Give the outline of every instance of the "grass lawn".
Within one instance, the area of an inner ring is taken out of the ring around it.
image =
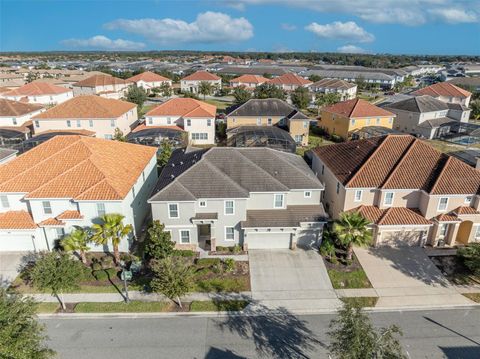
[[[463,295],[473,301],[477,303],[480,303],[480,293],[464,293]]]
[[[173,303],[163,302],[150,302],[132,301],[128,304],[121,302],[111,302],[107,303],[93,302],[86,302],[78,303],[74,308],[75,313],[107,313],[140,312],[167,312],[171,307]]]
[[[239,277],[237,278],[213,278],[202,280],[196,281],[193,291],[200,292],[239,292],[246,291],[250,290],[249,278],[245,277]]]
[[[340,299],[345,303],[348,303],[355,307],[362,307],[360,308],[369,307],[375,307],[378,300],[378,297],[344,297]]]
[[[335,143],[329,140],[328,140],[323,137],[313,133],[314,132],[310,131],[309,136],[309,142],[308,146],[304,147],[297,147],[297,149],[296,153],[301,156],[303,156],[305,152],[316,147],[328,145],[333,143]]]
[[[52,313],[56,312],[60,305],[58,304],[60,303],[50,302],[39,302],[41,303],[37,303],[37,307],[36,312],[39,313]]]
[[[194,285],[193,292],[235,292],[250,291],[250,280],[248,262],[235,261],[232,270],[227,270],[223,261],[218,258],[209,258],[195,261],[194,266],[195,273],[194,276]]]
[[[224,110],[229,107],[233,105],[233,102],[229,100],[225,100],[209,99],[203,100],[203,96],[200,96],[200,99],[203,101],[212,105],[215,105],[217,108],[217,110]]]
[[[193,301],[190,305],[190,312],[216,311],[240,311],[244,309],[249,303],[248,301],[240,300],[228,300],[226,301]]]
[[[364,271],[360,268],[361,269],[355,269],[351,271],[347,271],[334,269],[327,269],[328,273],[333,286],[336,289],[347,289],[368,288],[372,287]]]

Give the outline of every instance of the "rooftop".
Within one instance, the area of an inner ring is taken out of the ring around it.
[[[123,84],[126,85],[131,82],[118,78],[112,76],[107,74],[97,74],[75,83],[73,86],[80,87],[92,87],[112,85],[119,85]]]
[[[158,82],[171,81],[171,80],[165,77],[149,71],[144,72],[131,77],[127,79],[127,81],[134,82],[140,81],[149,82]]]
[[[418,209],[411,209],[403,207],[391,207],[387,209],[381,209],[375,206],[366,206],[362,205],[348,212],[358,212],[365,218],[372,223],[378,225],[429,225],[432,223],[421,215]]]
[[[448,110],[449,108],[447,104],[431,96],[427,95],[423,95],[414,97],[386,105],[385,108],[397,109],[410,112],[421,113],[440,111]]]
[[[414,95],[429,95],[435,97],[441,96],[448,97],[455,97],[466,98],[472,95],[470,92],[458,87],[453,84],[449,82],[440,82],[413,92]]]
[[[183,81],[216,81],[222,79],[216,75],[206,71],[198,71],[181,79]]]
[[[216,117],[216,106],[195,99],[189,98],[173,98],[154,108],[144,115],[147,116],[171,116],[194,117]]]
[[[71,92],[72,90],[64,87],[58,86],[48,83],[38,81],[40,82],[32,82],[24,85],[16,89],[3,93],[3,96],[31,96],[50,95],[63,94],[61,93]]]
[[[5,99],[0,98],[0,117],[9,117],[20,116],[28,114],[33,112],[38,111],[44,108],[44,106],[39,104],[33,104],[16,101]]]
[[[310,85],[311,88],[329,88],[345,90],[352,88],[357,86],[358,85],[342,80],[338,79],[334,79],[324,78]]]
[[[238,83],[250,83],[261,84],[266,82],[270,80],[262,76],[256,75],[252,75],[246,74],[233,79],[229,82]]]
[[[244,103],[236,107],[227,114],[227,116],[279,116],[286,117],[294,114],[295,113],[299,112],[297,109],[286,102],[280,99],[272,98],[267,99],[251,99]]]
[[[273,84],[295,85],[300,86],[308,85],[312,83],[312,82],[297,75],[298,74],[291,73],[287,73],[272,79],[268,81],[268,83]]]
[[[322,204],[318,205],[307,205],[289,206],[285,209],[267,210],[247,210],[247,217],[246,221],[242,221],[241,224],[242,228],[269,227],[296,227],[300,226],[300,223],[311,222],[320,222],[327,221],[328,216],[325,212]]]
[[[335,104],[324,108],[323,111],[341,115],[346,117],[353,118],[373,117],[380,116],[385,116],[394,117],[394,114],[384,109],[374,105],[369,102],[358,98],[341,102]]]

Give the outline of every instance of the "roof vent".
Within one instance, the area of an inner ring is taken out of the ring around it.
[[[274,172],[274,175],[278,175],[278,171],[276,169]]]
[[[170,166],[175,167],[175,163],[171,163],[173,164]]]
[[[172,179],[175,178],[175,175],[171,174],[170,176]]]
[[[183,161],[180,161],[180,165],[183,165],[184,164]]]

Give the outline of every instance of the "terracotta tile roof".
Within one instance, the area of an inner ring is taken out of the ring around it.
[[[456,86],[451,83],[447,82],[440,82],[413,92],[414,95],[429,95],[433,97],[443,96],[446,97],[455,97],[466,98],[472,95],[471,92],[468,91]]]
[[[321,111],[324,111],[340,115],[350,118],[356,118],[375,117],[382,116],[395,117],[396,115],[386,110],[374,105],[369,102],[362,99],[357,98],[355,99],[349,100],[337,103],[333,105],[326,107]]]
[[[461,222],[461,221],[456,215],[452,214],[447,214],[443,213],[445,214],[441,214],[433,218],[432,219],[432,220],[436,220],[438,222]]]
[[[473,208],[469,206],[461,206],[452,211],[452,212],[458,215],[473,215],[480,214],[480,212]]]
[[[40,132],[36,132],[33,136],[33,137],[37,136],[51,133],[64,134],[70,134],[86,136],[91,136],[89,137],[95,136],[96,132],[82,129],[65,130],[61,129],[63,130],[48,130]]]
[[[256,75],[250,75],[246,74],[233,79],[229,82],[234,83],[250,83],[261,84],[266,82],[270,80],[262,76]]]
[[[153,117],[156,116],[171,116],[194,117],[216,117],[216,106],[194,99],[190,98],[173,98],[154,108],[144,115]]]
[[[61,226],[65,225],[65,223],[55,218],[49,218],[45,220],[40,222],[39,225],[39,226],[43,227],[44,226]]]
[[[40,110],[44,108],[44,105],[26,103],[4,99],[0,98],[0,117],[15,116],[20,116]]]
[[[270,84],[274,84],[293,85],[302,86],[311,84],[312,82],[297,75],[293,73],[287,73],[272,79],[267,82]]]
[[[414,189],[424,190],[425,192],[437,195],[442,194],[480,194],[480,172],[455,158],[439,152],[425,142],[410,135],[388,135],[374,138],[346,142],[315,148],[314,152],[333,173],[339,181],[347,187],[352,188]]]
[[[44,120],[55,119],[67,119],[71,118],[76,119],[108,119],[117,118],[124,114],[130,110],[134,109],[137,105],[132,103],[120,100],[106,98],[94,95],[87,95],[83,96],[78,96],[64,102],[34,117],[34,119]]]
[[[121,200],[125,197],[146,166],[155,155],[156,148],[83,136],[69,135],[67,136],[57,136],[28,151],[9,162],[0,166],[0,192],[13,192],[26,193],[26,198],[70,198],[78,200]]]
[[[375,206],[363,206],[363,205],[349,211],[350,212],[358,212],[369,221],[380,226],[383,225],[429,225],[432,223],[421,215],[418,209],[411,209],[403,207],[391,207],[387,209],[381,209]]]
[[[221,78],[216,75],[206,71],[198,71],[194,73],[181,79],[181,81],[185,81],[183,80],[190,81],[217,81],[221,79]]]
[[[127,79],[128,80],[126,81],[135,82],[143,80],[145,82],[160,82],[171,81],[171,80],[165,77],[149,71],[144,72],[131,77]]]
[[[132,82],[117,78],[107,74],[98,74],[89,77],[83,80],[73,84],[73,86],[80,87],[94,87],[112,85],[127,85]]]
[[[60,94],[73,91],[64,87],[54,85],[49,83],[41,82],[32,82],[22,86],[18,88],[2,94],[5,96],[30,96],[51,95]]]
[[[0,229],[34,229],[37,227],[29,213],[25,211],[9,211],[7,212],[0,213]]]
[[[153,129],[157,128],[162,129],[171,129],[181,131],[185,131],[181,128],[177,126],[156,126],[152,125],[140,124],[132,130],[132,134],[133,133],[149,129]]]
[[[83,217],[79,211],[73,210],[68,210],[63,212],[55,218],[58,220],[67,220],[78,219],[82,219]]]

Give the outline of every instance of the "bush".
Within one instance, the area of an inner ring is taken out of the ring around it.
[[[196,255],[196,254],[194,251],[190,250],[174,250],[172,254],[172,256],[181,257],[192,257]]]
[[[221,259],[217,258],[200,258],[202,259],[197,259],[196,262],[197,265],[202,266],[208,267],[217,266],[221,264]]]
[[[225,272],[230,273],[228,272],[233,272],[233,271],[235,267],[235,260],[232,259],[232,258],[228,258],[223,261],[224,264],[224,268]]]
[[[100,281],[113,280],[116,278],[117,274],[117,269],[115,268],[108,268],[110,269],[105,269],[97,270],[93,271],[92,274],[96,280]]]
[[[457,249],[457,256],[462,260],[465,265],[469,269],[476,275],[480,275],[480,243],[472,243],[467,246]]]

